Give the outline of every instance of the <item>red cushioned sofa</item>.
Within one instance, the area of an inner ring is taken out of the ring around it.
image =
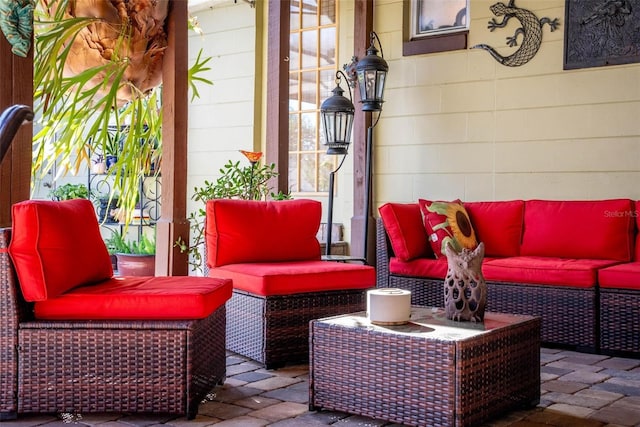
[[[287,363],[308,362],[309,340],[309,320],[334,315],[365,310],[365,290],[376,286],[375,268],[366,265],[322,261],[320,246],[316,236],[321,222],[321,203],[313,200],[255,201],[220,199],[208,202],[206,208],[206,237],[207,259],[210,277],[228,278],[233,280],[233,296],[227,304],[227,349],[261,362],[268,368],[277,368]]]
[[[184,414],[188,418],[195,417],[200,401],[226,376],[225,333],[226,312],[225,304],[232,294],[231,280],[199,277],[114,277],[109,256],[101,235],[94,207],[89,200],[56,201],[28,201],[15,204],[12,209],[13,227],[0,230],[0,419],[11,419],[21,413],[88,412],[146,412]]]
[[[536,200],[519,200],[463,203],[478,241],[485,242],[483,273],[488,284],[487,310],[542,316],[542,342],[588,351],[640,355],[640,238],[637,231],[640,222],[634,201],[627,199],[584,201]],[[420,305],[443,306],[443,280],[447,271],[447,257],[436,257],[431,247],[419,203],[387,203],[379,208],[380,217],[377,221],[377,287],[403,287],[412,291],[412,303]]]

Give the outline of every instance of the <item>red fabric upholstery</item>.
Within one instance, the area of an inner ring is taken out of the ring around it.
[[[423,258],[412,260],[407,262],[403,261],[396,257],[391,257],[389,264],[389,272],[396,275],[415,277],[439,278],[444,279],[447,273],[448,267],[447,259],[445,258],[433,259]]]
[[[422,218],[420,207],[417,203],[410,203],[406,204],[396,203],[387,203],[379,207],[379,212],[382,219],[394,253],[399,260],[404,261],[409,261],[413,259],[426,257],[435,258],[429,242]]]
[[[616,288],[623,289],[640,290],[640,262],[632,262],[628,263],[624,263],[602,269],[598,271],[598,280],[600,288]]]
[[[524,200],[514,200],[512,201],[472,202],[465,202],[464,205],[468,213],[478,241],[485,243],[485,257],[496,257],[519,256],[524,220]]]
[[[274,263],[246,263],[232,264],[210,269],[209,275],[214,277],[233,279],[233,288],[264,296],[287,295],[300,293],[350,289],[365,289],[375,287],[376,280],[374,267],[355,264],[310,260],[312,261],[297,261]]]
[[[111,261],[107,249],[101,236],[94,206],[89,200],[77,199],[76,200],[60,201],[29,200],[12,205],[13,235],[9,251],[16,270],[24,298],[28,301],[40,301],[55,297],[77,286],[102,281],[113,276]]]
[[[487,281],[509,282],[513,283],[557,285],[588,288],[596,285],[598,269],[612,265],[617,262],[610,260],[584,259],[574,259],[547,257],[521,256],[517,257],[499,258],[487,260],[483,263],[482,271]]]
[[[172,277],[116,277],[97,284],[79,287],[57,297],[35,303],[35,318],[55,320],[94,320],[98,319],[131,320],[196,319],[205,318],[231,297],[232,291],[232,284],[230,280],[199,277],[170,276]]]
[[[320,246],[316,236],[321,221],[321,203],[313,200],[255,201],[219,199],[207,202],[206,211],[206,226],[207,262],[209,267],[223,266],[227,264],[290,261],[320,259],[321,255]]]
[[[593,201],[555,201],[535,200],[525,201],[525,226],[520,254],[526,256],[540,256],[585,259],[601,259],[630,261],[633,251],[633,240],[634,220],[632,213],[634,209],[632,201],[627,199],[613,199]]]

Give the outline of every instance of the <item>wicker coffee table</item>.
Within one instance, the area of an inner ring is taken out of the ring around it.
[[[540,397],[540,317],[493,313],[486,313],[484,323],[458,322],[447,320],[442,309],[413,307],[410,324],[396,326],[379,326],[370,324],[364,312],[315,320],[310,323],[310,394],[309,405],[311,410],[330,409],[415,426],[467,426],[476,425],[516,407],[530,407],[538,404]]]

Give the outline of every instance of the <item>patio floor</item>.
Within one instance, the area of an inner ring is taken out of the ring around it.
[[[99,414],[73,415],[69,414],[22,416],[16,421],[0,423],[2,427],[26,427],[37,426],[56,427],[69,423],[79,426],[85,425],[107,427],[143,427],[163,425],[182,427],[228,426],[249,427],[259,426],[294,427],[335,425],[340,427],[363,426],[375,427],[380,426],[390,427],[399,425],[367,418],[329,411],[308,412],[308,365],[290,366],[274,371],[265,370],[243,357],[229,353],[227,359],[227,380],[224,385],[215,389],[206,401],[201,404],[196,420],[157,415]],[[564,426],[596,427],[601,426],[640,426],[640,360],[581,353],[543,348],[541,352],[541,365],[542,393],[540,406],[530,410],[512,412],[490,422],[484,426],[517,426],[521,427]]]

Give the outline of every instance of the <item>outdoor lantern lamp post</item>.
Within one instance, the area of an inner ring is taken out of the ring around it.
[[[367,49],[365,57],[358,61],[355,67],[363,111],[381,111],[384,100],[384,89],[386,81],[386,75],[389,68],[387,63],[384,58],[380,41],[376,33],[372,31],[370,34],[370,47]],[[375,46],[376,39],[382,56],[378,56],[378,50]]]
[[[348,152],[348,147],[350,143],[355,109],[351,100],[351,91],[349,87],[349,99],[343,96],[344,91],[340,86],[340,74],[347,80],[343,72],[339,71],[336,74],[336,86],[332,91],[333,95],[323,102],[320,109],[325,137],[325,143],[328,155],[341,155],[343,156],[337,168],[330,173],[329,178],[329,189],[327,231],[325,253],[329,257],[331,248],[333,213],[334,185],[335,175],[342,165]]]
[[[360,94],[360,101],[362,105],[362,111],[367,112],[381,112],[382,108],[386,76],[389,68],[387,63],[384,59],[381,43],[376,33],[372,31],[370,34],[370,46],[367,50],[365,57],[358,61],[355,67]],[[376,120],[367,130],[365,165],[365,196],[364,205],[365,209],[363,258],[368,259],[369,221],[371,215],[372,169],[373,128],[377,123],[379,116]],[[378,51],[375,46],[376,39],[380,48],[381,57],[377,55]]]

